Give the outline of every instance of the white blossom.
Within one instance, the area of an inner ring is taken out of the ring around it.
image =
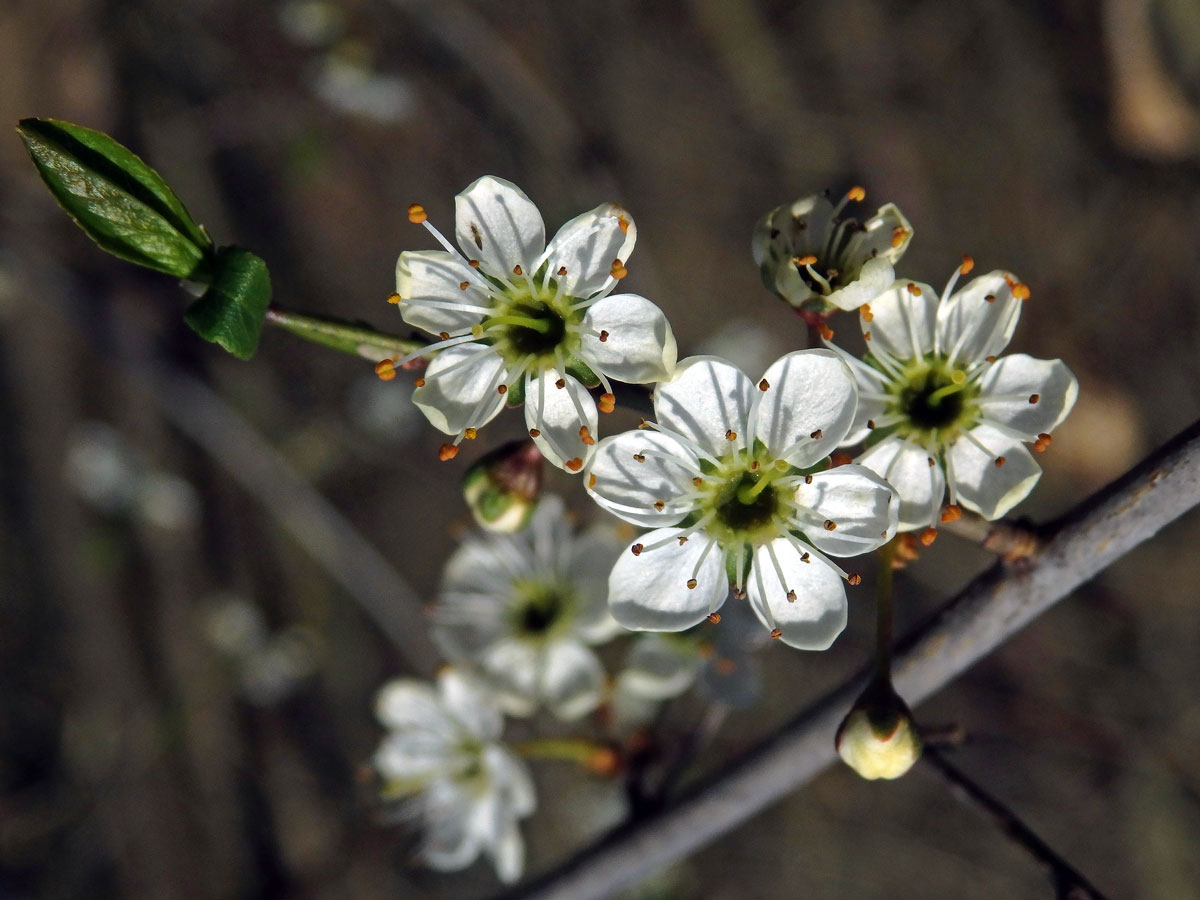
[[[511,883],[520,877],[524,866],[524,847],[517,821],[530,815],[535,807],[535,792],[526,765],[500,743],[503,722],[500,710],[489,692],[462,672],[448,668],[439,675],[437,687],[412,679],[397,679],[383,686],[377,698],[376,714],[388,731],[372,760],[384,783],[385,796],[406,800],[405,813],[420,819],[424,834],[420,855],[426,864],[443,872],[467,868],[482,852],[488,856],[502,881]]]
[[[849,577],[828,557],[857,555],[875,549],[895,533],[897,505],[893,489],[873,472],[859,465],[820,470],[829,452],[843,440],[854,419],[858,396],[852,374],[835,352],[808,349],[783,356],[755,383],[732,364],[714,357],[695,357],[681,362],[673,378],[654,387],[655,423],[601,441],[587,470],[586,489],[601,506],[629,522],[655,529],[637,540],[620,556],[609,578],[609,603],[616,621],[633,630],[680,631],[714,615],[724,602],[731,581],[738,595],[744,591],[762,623],[787,644],[806,649],[826,649],[846,624],[847,600],[841,579]]]
[[[823,195],[810,195],[771,210],[757,223],[752,240],[752,251],[765,285],[794,307],[803,311],[854,310],[883,292],[894,281],[894,265],[904,253],[912,236],[912,227],[895,204],[886,204],[864,222],[841,214],[850,200],[862,201],[866,193],[856,186],[835,206]]]
[[[852,368],[859,385],[860,405],[844,445],[866,442],[868,448],[856,461],[890,480],[901,496],[900,527],[903,531],[937,526],[947,488],[951,504],[959,504],[990,520],[1003,516],[1030,493],[1042,473],[1025,443],[1045,450],[1052,432],[1070,412],[1078,392],[1077,380],[1061,360],[1039,360],[1023,354],[996,357],[1009,343],[1029,289],[1008,272],[996,271],[972,279],[960,290],[951,294],[959,276],[973,266],[968,256],[940,295],[929,285],[901,279],[859,312],[868,351],[862,362],[838,350]]]
[[[436,351],[412,398],[434,426],[454,438],[443,449],[443,459],[452,456],[459,442],[495,417],[505,405],[524,403],[527,428],[545,457],[554,465],[578,473],[592,453],[598,422],[597,405],[587,388],[603,385],[600,409],[611,412],[614,401],[610,380],[647,384],[669,376],[676,362],[676,343],[670,327],[659,307],[637,294],[611,294],[625,270],[637,236],[630,214],[615,204],[604,204],[565,223],[547,246],[541,214],[516,185],[485,175],[456,197],[456,237],[461,253],[427,221],[422,207],[410,207],[410,219],[424,224],[445,249],[402,253],[397,264],[397,301],[404,321],[443,338],[423,350],[392,362],[396,366]]]
[[[566,517],[561,499],[543,495],[527,529],[515,534],[477,534],[468,537],[447,563],[438,600],[433,610],[435,641],[451,660],[472,665],[487,679],[508,714],[526,717],[543,705],[561,719],[574,719],[593,711],[603,698],[606,672],[590,646],[608,641],[620,631],[606,606],[607,578],[622,545],[611,528],[599,526],[577,534]]]

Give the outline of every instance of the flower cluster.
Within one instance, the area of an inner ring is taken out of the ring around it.
[[[526,195],[508,181],[481,177],[456,198],[456,249],[415,205],[409,212],[445,249],[400,254],[395,300],[405,320],[440,339],[385,369],[432,356],[412,398],[433,425],[452,437],[441,453],[448,460],[506,405],[523,405],[533,446],[515,443],[485,455],[469,473],[463,490],[484,533],[469,536],[449,559],[432,616],[434,641],[454,665],[432,686],[396,681],[380,694],[379,718],[390,730],[374,760],[390,794],[405,798],[426,829],[422,857],[435,868],[461,868],[486,852],[505,881],[519,877],[524,854],[517,822],[534,811],[534,794],[525,766],[501,740],[503,714],[527,718],[540,710],[601,736],[522,741],[522,755],[568,757],[599,773],[620,769],[624,743],[699,679],[727,706],[749,702],[756,690],[752,652],[772,639],[805,651],[827,649],[848,623],[847,584],[862,581],[834,560],[875,552],[903,531],[932,528],[969,510],[988,520],[1003,516],[1030,492],[1041,472],[1026,444],[1043,451],[1075,401],[1078,383],[1062,361],[1001,354],[1012,336],[1030,289],[1009,272],[994,271],[955,288],[974,263],[966,256],[942,292],[894,272],[912,237],[912,226],[892,203],[861,223],[844,210],[865,195],[855,187],[837,204],[813,195],[770,211],[754,229],[752,253],[767,286],[794,307],[823,338],[824,347],[789,351],[755,379],[719,356],[677,358],[674,334],[659,308],[637,294],[614,294],[637,237],[627,211],[609,203],[567,222],[547,246],[541,216]],[[899,777],[920,755],[920,732],[900,698],[867,691],[839,731],[838,751],[863,777]],[[612,524],[576,532],[561,500],[540,495],[540,457],[583,478],[585,491],[629,533],[619,540]],[[634,429],[600,438],[597,413],[614,407],[612,380],[652,385],[652,416]],[[833,343],[827,317],[857,309],[867,352],[859,359]],[[617,636],[622,627],[635,632],[691,632],[643,635],[627,652],[623,669],[610,677],[593,647]],[[750,626],[728,627],[723,646],[705,634],[732,593]],[[881,649],[890,646],[890,614],[881,598]],[[881,584],[889,584],[895,543],[882,552]],[[881,651],[877,685],[887,684],[888,653]]]

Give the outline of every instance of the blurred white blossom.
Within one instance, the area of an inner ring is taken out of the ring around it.
[[[526,765],[500,742],[503,724],[501,710],[484,686],[458,670],[447,668],[439,675],[437,687],[411,679],[394,680],[383,687],[378,696],[375,713],[389,731],[374,755],[374,765],[383,780],[386,797],[406,800],[404,811],[421,822],[424,833],[420,856],[432,868],[447,871],[468,867],[482,852],[488,856],[502,881],[514,882],[524,869],[524,845],[517,822],[533,813],[536,804],[534,789]]]
[[[608,641],[620,630],[606,608],[607,578],[621,547],[612,527],[596,526],[577,535],[558,496],[548,495],[541,499],[528,527],[515,535],[476,533],[468,536],[446,564],[439,599],[433,609],[433,638],[450,660],[474,666],[487,680],[508,714],[525,716],[543,705],[559,718],[574,719],[591,711],[602,701],[605,671],[590,646]]]

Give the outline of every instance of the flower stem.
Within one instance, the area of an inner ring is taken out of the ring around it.
[[[375,361],[385,358],[404,355],[423,346],[423,342],[377,331],[369,327],[330,318],[301,314],[273,304],[267,310],[266,323],[279,327],[301,338],[339,351]]]
[[[519,755],[528,759],[555,760],[574,762],[589,768],[594,768],[599,760],[613,758],[613,749],[608,744],[585,738],[533,738],[525,740],[512,742],[507,745]]]
[[[875,679],[890,686],[891,680],[892,642],[894,616],[893,611],[893,600],[894,562],[897,546],[897,539],[893,538],[879,550],[879,568],[876,585],[877,601],[877,619],[875,673]]]
[[[1049,867],[1055,886],[1056,897],[1072,900],[1105,900],[1104,895],[1042,839],[1011,810],[948,761],[942,753],[927,746],[923,757],[950,785],[961,798],[968,801],[989,816],[1001,831],[1030,854],[1039,862]]]

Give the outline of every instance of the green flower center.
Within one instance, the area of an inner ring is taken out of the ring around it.
[[[514,592],[509,611],[511,630],[518,637],[535,641],[541,640],[560,631],[569,623],[575,604],[573,596],[560,585],[523,579],[514,583]]]
[[[889,406],[886,415],[901,419],[896,429],[902,437],[911,438],[931,449],[951,443],[962,432],[972,427],[978,420],[980,412],[977,401],[980,391],[978,381],[970,378],[964,370],[951,367],[941,358],[928,358],[914,363],[907,368],[890,390],[895,399]]]
[[[759,530],[773,522],[779,508],[779,500],[775,489],[768,485],[760,486],[763,480],[760,474],[745,471],[739,476],[727,483],[716,508],[716,521],[731,532],[751,532]]]
[[[551,277],[543,287],[540,272],[527,281],[521,276],[513,276],[509,287],[493,279],[492,295],[497,301],[490,315],[478,327],[477,338],[492,340],[503,358],[511,366],[528,360],[530,369],[539,370],[556,365],[560,355],[564,362],[572,360],[580,342],[579,324],[584,316],[584,310],[570,309],[578,299],[567,295],[557,296],[557,281]]]

